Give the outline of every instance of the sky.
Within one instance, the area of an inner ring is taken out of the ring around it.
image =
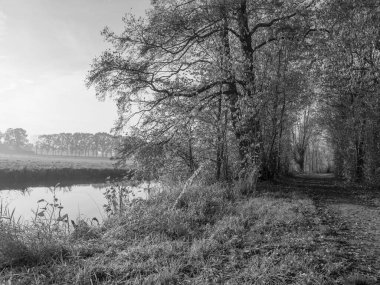
[[[85,85],[85,78],[93,59],[109,47],[100,34],[101,30],[106,26],[116,32],[121,32],[123,28],[122,18],[128,11],[142,17],[149,6],[151,0],[0,0],[0,131],[4,132],[8,128],[24,128],[30,135],[49,134],[63,132],[88,132],[93,133],[101,131],[109,132],[117,118],[115,103],[109,99],[103,102],[97,100],[94,89],[87,89]]]

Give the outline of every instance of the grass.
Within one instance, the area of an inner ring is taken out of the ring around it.
[[[176,207],[172,208],[181,189],[170,189],[158,194],[147,200],[137,200],[124,210],[123,214],[112,216],[101,225],[92,227],[86,224],[70,233],[41,230],[38,224],[28,228],[18,226],[3,220],[0,225],[4,230],[0,232],[6,239],[6,244],[0,242],[0,283],[13,284],[300,284],[342,284],[350,270],[348,261],[340,257],[337,245],[322,241],[321,237],[328,235],[329,229],[322,223],[313,200],[293,194],[280,195],[265,193],[259,195],[243,196],[233,189],[225,188],[219,185],[207,186],[191,186]],[[6,251],[14,250],[11,254]]]
[[[108,158],[80,157],[50,156],[10,154],[0,154],[0,189],[22,189],[34,186],[48,186],[55,185],[58,181],[63,185],[70,185],[74,184],[104,182],[107,177],[118,178],[128,174],[125,169],[115,169],[112,161]]]
[[[67,237],[66,227],[62,225],[58,225],[56,221],[44,217],[44,219],[36,214],[36,218],[31,225],[26,225],[15,219],[13,212],[8,209],[6,205],[1,204],[0,227],[0,268],[12,266],[25,266],[37,264],[54,259],[59,256],[62,257],[66,249],[62,245]],[[58,208],[51,206],[52,209]]]
[[[0,154],[0,169],[16,170],[25,169],[23,168],[32,169],[41,169],[62,168],[66,168],[79,169],[84,168],[89,169],[108,169],[113,168],[112,161],[108,158],[80,157],[54,156],[29,155],[15,154]]]

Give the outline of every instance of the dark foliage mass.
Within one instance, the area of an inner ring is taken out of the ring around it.
[[[127,142],[120,157],[121,161],[133,154],[143,166],[189,176],[202,164],[207,164],[208,176],[214,180],[231,180],[237,178],[251,192],[258,177],[269,179],[294,170],[305,172],[333,172],[350,180],[373,181],[380,166],[380,148],[378,135],[380,127],[379,74],[380,51],[379,16],[379,2],[375,0],[351,1],[262,1],[233,0],[154,1],[145,18],[138,18],[128,14],[123,18],[125,29],[120,35],[105,28],[103,34],[112,47],[95,59],[87,77],[87,85],[95,87],[99,99],[109,95],[117,101],[120,117],[116,129],[122,132],[134,115],[139,120],[131,134],[137,140]]]

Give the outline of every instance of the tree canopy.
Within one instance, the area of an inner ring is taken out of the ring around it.
[[[0,132],[0,150],[4,152],[11,152],[28,151],[30,150],[30,146],[27,133],[25,129],[19,128],[8,128],[4,133]]]
[[[119,146],[124,139],[120,136],[113,136],[104,132],[99,132],[94,134],[88,133],[68,133],[50,134],[40,135],[35,145],[35,149],[38,154],[65,155],[90,156],[96,156],[108,157],[113,155],[116,153]]]
[[[378,145],[365,146],[363,130],[371,128],[373,142],[379,129],[378,73],[379,69],[379,3],[375,1],[304,1],[192,0],[154,0],[144,19],[128,14],[123,18],[125,30],[119,35],[106,28],[103,33],[111,48],[94,60],[87,77],[87,86],[94,86],[99,99],[110,96],[116,100],[119,111],[119,120],[115,130],[122,132],[132,117],[137,115],[139,122],[131,133],[145,142],[128,146],[121,156],[121,161],[134,150],[138,152],[153,147],[160,147],[161,161],[184,172],[193,172],[202,163],[208,162],[216,180],[238,178],[249,192],[253,190],[257,177],[268,178],[290,171],[292,162],[298,163],[302,171],[307,150],[313,137],[323,137],[335,151],[336,169],[341,173],[340,159],[347,161],[339,145],[346,136],[334,130],[349,132],[353,126],[358,137],[352,140],[352,146],[356,146],[355,163],[357,176],[361,179],[362,157],[371,150],[378,151]],[[357,108],[352,118],[342,112],[347,104],[348,109]],[[379,161],[373,161],[372,170],[379,166]]]

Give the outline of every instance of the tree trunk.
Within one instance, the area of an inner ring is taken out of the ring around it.
[[[196,168],[195,161],[193,155],[192,137],[192,133],[191,124],[190,122],[189,131],[188,148],[188,152],[189,164],[190,172],[193,174]]]
[[[222,123],[222,93],[223,92],[221,92],[218,103],[217,124],[217,139],[216,160],[216,180],[220,182],[221,176],[221,172],[223,156],[223,144]],[[222,91],[222,87],[221,90]]]
[[[363,131],[361,131],[361,135],[360,136],[356,141],[356,158],[357,156],[356,163],[356,181],[358,182],[362,182],[364,179],[364,161],[365,163],[364,154],[364,146]]]
[[[253,59],[253,52],[251,40],[251,36],[249,32],[247,8],[247,0],[241,0],[239,10],[238,8],[239,29],[241,37],[240,42],[242,51],[245,58],[244,63],[244,87],[246,94],[239,95],[233,70],[230,62],[231,54],[228,32],[228,20],[226,14],[224,16],[224,27],[221,34],[223,45],[224,62],[222,67],[228,81],[227,85],[228,89],[226,93],[227,95],[235,136],[238,142],[238,150],[241,163],[240,164],[239,179],[242,183],[241,187],[243,192],[247,193],[252,192],[255,188],[258,173],[260,138],[260,122],[256,114],[249,114],[249,118],[243,120],[242,111],[239,105],[239,101],[246,96],[252,100],[255,88],[255,81]],[[224,9],[222,13],[227,13]]]

